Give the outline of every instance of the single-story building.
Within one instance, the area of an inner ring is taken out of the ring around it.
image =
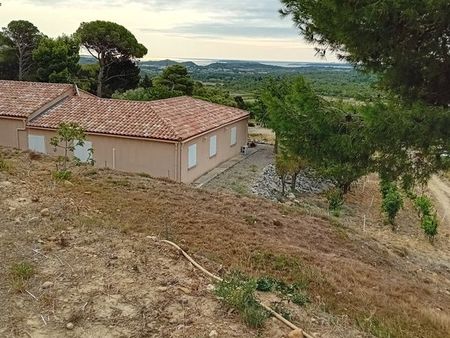
[[[86,130],[87,140],[84,146],[75,148],[74,155],[83,161],[87,159],[90,147],[94,152],[93,156],[97,167],[105,167],[128,172],[147,173],[155,177],[164,177],[180,182],[189,183],[223,162],[239,154],[248,141],[248,112],[235,108],[220,105],[188,97],[180,97],[154,101],[141,102],[98,98],[83,92],[71,85],[37,84],[9,81],[0,81],[0,107],[0,145],[10,146],[50,154],[55,153],[49,141],[60,123],[76,122]]]

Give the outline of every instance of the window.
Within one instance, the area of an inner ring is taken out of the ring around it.
[[[217,153],[217,136],[215,135],[211,137],[210,138],[210,145],[209,154],[210,158],[215,156]]]
[[[195,144],[188,146],[188,169],[190,169],[196,166],[197,164],[197,145]]]
[[[235,145],[237,142],[237,131],[236,127],[232,127],[234,128],[231,128],[231,146]]]
[[[92,142],[86,141],[84,141],[84,145],[82,146],[75,146],[74,152],[74,156],[80,160],[80,162],[86,163],[89,160],[91,160],[90,155],[91,155],[89,150],[92,149]]]
[[[29,134],[28,137],[28,146],[29,150],[36,152],[42,153],[46,153],[45,141],[45,137],[44,136],[34,135]]]

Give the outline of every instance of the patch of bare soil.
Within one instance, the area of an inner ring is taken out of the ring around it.
[[[437,176],[433,176],[430,181],[428,187],[435,200],[437,204],[438,213],[442,222],[448,226],[450,226],[450,184],[445,178],[441,178]]]
[[[173,239],[212,272],[223,275],[227,271],[238,269],[254,276],[269,276],[288,283],[297,282],[306,286],[310,301],[307,306],[294,310],[294,322],[317,337],[450,337],[450,254],[448,233],[442,232],[433,246],[424,239],[411,206],[407,205],[399,217],[397,231],[393,232],[385,225],[379,212],[380,202],[377,179],[372,178],[358,184],[348,197],[343,215],[337,219],[327,214],[323,197],[299,196],[299,202],[286,206],[255,198],[195,189],[182,185],[104,170],[82,169],[70,184],[54,183],[49,171],[54,165],[50,159],[29,162],[26,154],[17,154],[11,160],[18,171],[14,174],[2,174],[0,181],[7,181],[13,184],[0,189],[2,218],[0,222],[1,280],[0,295],[7,305],[0,310],[2,334],[24,336],[30,329],[48,336],[85,336],[84,332],[126,336],[183,337],[207,336],[212,329],[217,329],[219,336],[253,336],[278,337],[287,331],[270,320],[261,333],[250,330],[242,324],[235,313],[228,312],[206,289],[208,282],[172,251],[145,237],[155,235]],[[28,291],[39,299],[34,299],[27,292],[15,293],[8,285],[8,266],[21,259],[32,260],[37,272],[29,282]],[[64,327],[70,319],[75,325],[71,332]],[[41,289],[46,280],[55,283],[49,289]],[[42,304],[46,292],[52,293],[49,301]],[[49,216],[42,216],[39,211],[48,207]],[[22,207],[18,198],[27,199]]]

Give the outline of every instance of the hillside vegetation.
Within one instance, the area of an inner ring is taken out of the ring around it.
[[[322,337],[448,337],[450,330],[450,254],[448,244],[449,229],[444,226],[434,246],[423,239],[410,205],[398,215],[398,231],[394,234],[382,221],[377,179],[373,177],[361,183],[347,196],[346,207],[340,220],[328,215],[325,199],[305,196],[297,204],[286,206],[256,198],[194,189],[180,184],[156,180],[140,175],[128,175],[106,170],[81,168],[70,183],[55,182],[51,174],[56,166],[52,159],[3,150],[5,167],[0,174],[1,213],[0,234],[2,260],[0,293],[8,305],[1,310],[3,335],[23,334],[32,328],[42,333],[66,332],[65,324],[69,321],[95,332],[95,326],[101,327],[105,335],[111,332],[150,334],[164,331],[166,336],[189,336],[209,333],[211,321],[231,336],[256,336],[256,331],[247,331],[236,314],[228,313],[204,291],[208,282],[171,254],[169,249],[147,242],[146,235],[173,239],[212,271],[223,275],[235,269],[249,276],[274,278],[287,284],[294,283],[303,285],[309,301],[302,314],[293,319],[299,326]],[[33,275],[19,291],[13,286],[10,271],[24,260],[33,266]],[[154,286],[189,294],[185,306],[172,298],[159,298],[151,295]],[[97,297],[103,294],[107,298],[109,314],[94,308],[106,300]],[[266,323],[263,336],[277,336],[271,321]],[[183,309],[187,320],[172,318],[167,306],[178,314]],[[184,334],[174,331],[179,324],[185,325]],[[55,284],[49,289],[42,289],[46,280]],[[216,309],[209,313],[198,301]],[[112,329],[108,318],[118,319]],[[156,314],[158,321],[152,324],[150,318]],[[40,317],[41,313],[48,322],[45,326]],[[190,286],[182,291],[183,282]],[[39,299],[34,300],[25,289]]]

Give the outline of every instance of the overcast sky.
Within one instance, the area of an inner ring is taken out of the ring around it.
[[[103,20],[113,21],[125,26],[148,48],[149,52],[145,59],[177,58],[199,58],[288,61],[324,61],[315,56],[314,47],[304,42],[289,18],[282,19],[278,13],[280,6],[279,0],[99,0],[0,0],[0,26],[4,27],[12,20],[23,19],[31,21],[46,35],[54,37],[63,33],[70,34],[74,32],[82,21]],[[325,61],[336,61],[332,56]]]

